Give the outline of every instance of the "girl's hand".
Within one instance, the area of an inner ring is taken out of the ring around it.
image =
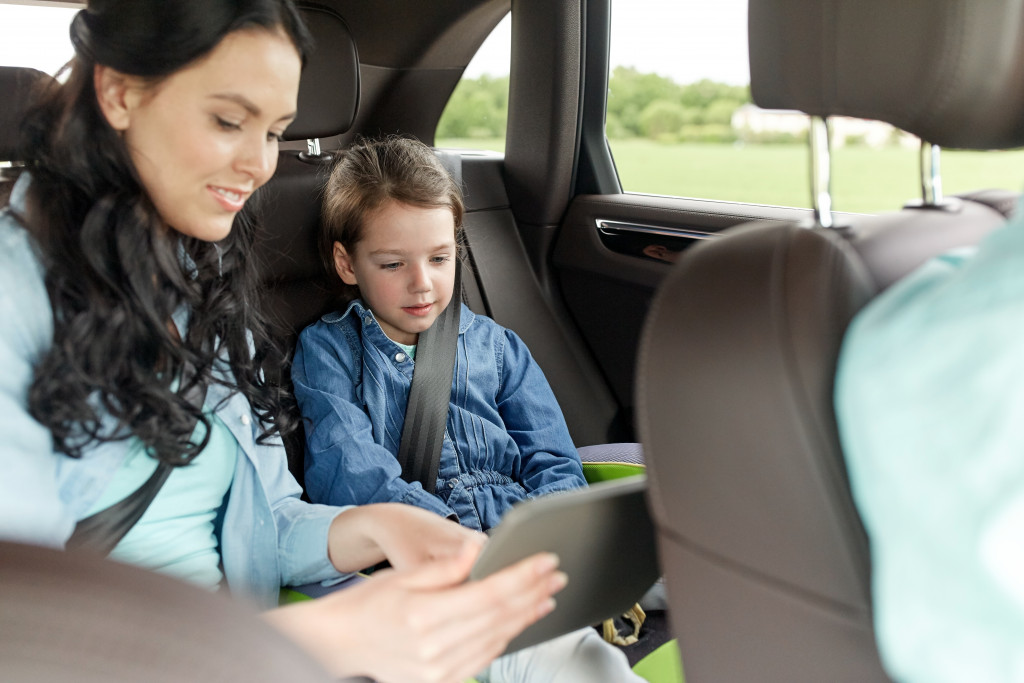
[[[467,543],[480,547],[487,538],[484,534],[462,527],[457,523],[415,506],[397,503],[381,503],[350,508],[336,517],[331,525],[328,541],[329,556],[335,567],[344,572],[357,571],[375,565],[386,558],[396,569],[413,568],[430,561],[458,555]]]
[[[269,612],[266,620],[305,649],[335,676],[367,675],[383,683],[458,683],[476,674],[502,652],[513,637],[555,607],[552,595],[566,585],[566,575],[556,571],[557,558],[549,554],[538,554],[477,582],[464,582],[479,552],[480,545],[468,542],[457,555],[426,563],[409,570],[384,570],[357,585],[316,600],[298,603]]]

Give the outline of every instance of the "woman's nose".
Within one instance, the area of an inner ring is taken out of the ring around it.
[[[250,143],[242,150],[236,163],[237,170],[253,178],[257,187],[266,182],[274,173],[278,157],[278,143],[261,139],[258,144]]]

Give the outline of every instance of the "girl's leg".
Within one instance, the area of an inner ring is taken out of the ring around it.
[[[552,640],[499,658],[477,677],[481,683],[646,683],[643,679],[633,673],[624,654],[614,646],[604,641],[593,628],[584,628]]]

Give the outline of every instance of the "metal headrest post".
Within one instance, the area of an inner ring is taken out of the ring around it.
[[[299,153],[298,158],[304,162],[313,163],[326,163],[333,160],[334,154],[330,152],[323,152],[321,146],[319,138],[310,138],[306,140],[307,144],[307,151]]]
[[[830,186],[831,172],[830,137],[827,118],[816,116],[810,116],[809,139],[812,201],[815,223],[819,226],[826,228],[834,227],[832,212],[832,202]]]
[[[920,167],[922,196],[923,206],[938,206],[944,203],[940,166],[940,146],[921,140],[920,155]]]

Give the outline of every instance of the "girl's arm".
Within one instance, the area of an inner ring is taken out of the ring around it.
[[[393,503],[384,503],[352,507],[336,517],[331,525],[328,545],[331,562],[341,571],[355,571],[372,566],[386,559],[397,569],[413,568],[440,559],[457,556],[467,544],[482,545],[487,538],[484,534],[461,526],[457,523],[413,506]]]
[[[523,459],[520,482],[531,496],[586,486],[579,457],[556,399],[545,377],[523,341],[513,332],[505,330],[504,350],[500,358],[501,385],[497,397],[497,406],[508,433],[518,445]]]
[[[306,422],[306,460],[305,483],[308,494],[313,501],[335,505],[359,505],[371,503],[397,502],[414,505],[442,516],[457,519],[453,510],[419,484],[404,481],[401,476],[401,467],[393,454],[373,439],[374,426],[358,398],[354,378],[359,369],[352,366],[359,362],[343,339],[332,339],[330,329],[311,327],[300,335],[292,367],[292,377],[296,396]]]

